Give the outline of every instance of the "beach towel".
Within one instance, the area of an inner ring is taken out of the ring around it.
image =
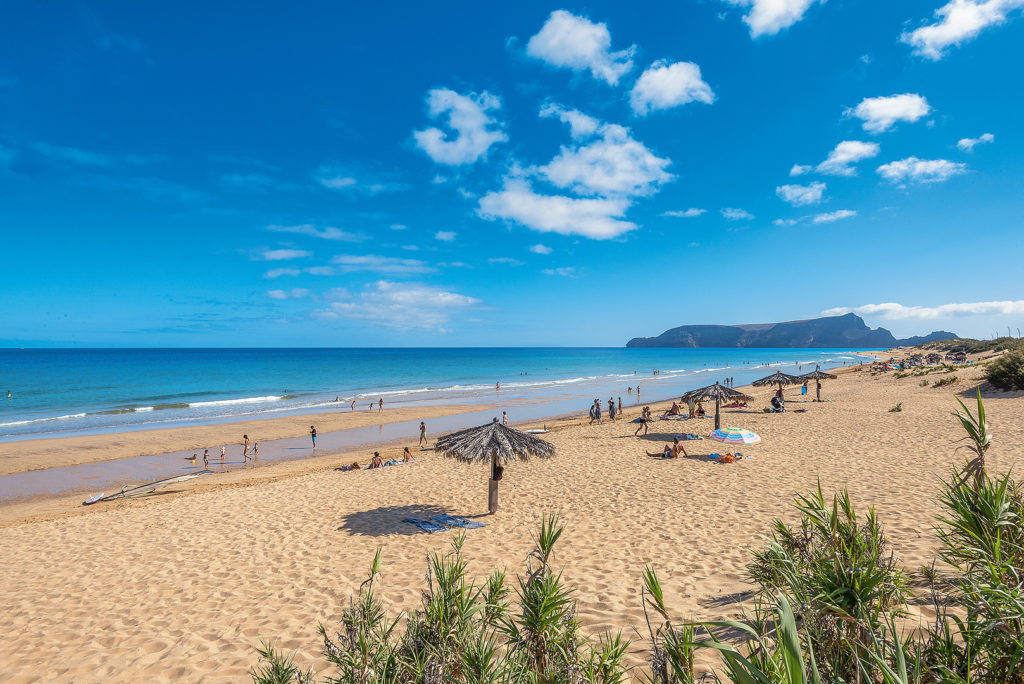
[[[407,518],[402,521],[408,523],[415,525],[425,532],[429,533],[433,533],[447,530],[448,528],[434,522],[430,521],[411,518]]]
[[[452,516],[447,514],[443,514],[432,517],[431,521],[450,527],[456,527],[466,529],[475,529],[484,527],[486,525],[477,521],[471,521],[465,518],[457,516]]]

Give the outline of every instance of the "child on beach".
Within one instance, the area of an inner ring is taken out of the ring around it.
[[[419,443],[421,447],[422,446],[427,443],[425,422],[421,421],[420,424],[420,439]]]
[[[203,456],[204,468],[207,468],[209,464],[209,453],[208,449],[205,449],[204,452]]]
[[[508,423],[508,419],[507,414],[504,410],[503,412],[502,419],[502,425],[507,425]]]
[[[254,459],[255,461],[258,456],[259,452],[259,445],[257,440],[254,440],[253,445],[253,461]]]
[[[221,461],[225,461],[224,460],[226,456],[226,447],[222,445],[221,449],[221,453],[220,455]]]
[[[310,425],[310,433],[312,442],[312,446],[315,451],[317,432],[315,426]]]

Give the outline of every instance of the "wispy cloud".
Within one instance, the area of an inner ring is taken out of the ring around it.
[[[865,131],[877,134],[887,131],[900,121],[915,122],[926,116],[931,112],[931,108],[926,99],[918,94],[908,93],[889,96],[866,98],[854,108],[846,110],[845,115],[849,117],[854,117],[862,120],[862,126]]]
[[[965,164],[942,159],[929,160],[921,159],[912,156],[904,159],[891,162],[878,167],[877,173],[888,181],[895,183],[913,182],[922,183],[942,182],[961,174],[966,173],[967,169]]]
[[[454,242],[457,236],[455,232],[451,231],[437,231],[434,236],[435,239],[440,241],[447,242]]]
[[[351,294],[344,290],[331,291],[328,298],[334,298],[325,308],[314,312],[319,318],[332,319],[341,317],[364,321],[370,324],[397,329],[440,328],[455,316],[481,304],[481,300],[433,286],[417,283],[398,283],[381,280],[371,284],[358,294]]]
[[[721,211],[722,216],[728,220],[732,221],[745,220],[750,220],[754,218],[754,215],[742,208],[723,208]]]
[[[325,164],[317,168],[313,175],[314,180],[321,186],[327,189],[365,195],[375,195],[387,192],[394,192],[406,189],[408,186],[404,183],[386,177],[378,177],[368,172],[354,172],[350,169],[335,165]]]
[[[302,271],[300,269],[284,267],[285,268],[277,268],[271,269],[264,273],[263,277],[269,279],[274,279],[283,276],[295,276],[300,275]]]
[[[533,245],[529,248],[530,252],[537,254],[544,255],[549,255],[554,251],[549,247],[543,244],[538,243],[538,244]]]
[[[742,20],[749,26],[751,37],[756,38],[763,35],[774,35],[800,21],[808,9],[818,1],[822,2],[826,0],[722,0],[728,4],[750,9]]]
[[[269,231],[304,235],[332,241],[359,242],[367,239],[366,234],[345,231],[335,227],[326,227],[320,230],[311,224],[304,224],[287,226],[272,224],[265,227]]]
[[[555,67],[571,69],[578,72],[589,71],[594,78],[614,86],[620,78],[632,69],[632,57],[635,51],[635,45],[619,51],[611,51],[611,36],[606,24],[593,22],[582,16],[575,15],[565,10],[554,10],[538,33],[531,37],[526,46],[526,54]]]
[[[428,273],[437,270],[420,260],[374,255],[339,255],[331,258],[331,263],[337,266],[337,270],[343,273],[365,271],[383,273],[395,275]]]
[[[575,277],[576,271],[574,267],[560,267],[556,268],[543,269],[542,273],[549,275],[567,277]]]
[[[519,266],[523,266],[524,262],[514,258],[510,257],[496,257],[488,259],[488,263],[493,264],[498,264],[518,267]]]
[[[977,138],[963,138],[958,141],[957,146],[960,150],[967,152],[971,152],[975,146],[994,142],[995,138],[993,134],[989,133],[985,133]]]
[[[900,39],[913,47],[915,53],[932,60],[940,60],[950,46],[956,46],[973,39],[986,28],[1004,23],[1011,12],[1024,8],[1024,0],[951,0],[934,11],[936,21],[902,34]]]
[[[594,134],[601,124],[599,120],[575,109],[568,109],[556,103],[544,103],[539,112],[540,118],[557,118],[570,127],[570,135],[575,139],[588,137]]]
[[[73,147],[53,145],[45,142],[38,142],[33,146],[36,151],[45,156],[75,163],[81,165],[107,167],[113,165],[113,160],[107,155]]]
[[[962,303],[952,303],[929,307],[917,306],[907,306],[893,302],[865,305],[857,307],[837,307],[823,311],[821,315],[838,315],[852,312],[867,315],[876,315],[884,319],[896,320],[909,319],[928,319],[999,315],[1024,315],[1024,300],[1005,300]]]
[[[825,213],[817,214],[812,218],[812,222],[816,224],[834,222],[843,219],[853,217],[857,215],[857,211],[844,209]]]
[[[414,131],[413,136],[416,143],[435,163],[455,166],[473,163],[486,156],[490,146],[508,140],[507,136],[489,112],[501,108],[501,100],[488,92],[461,94],[446,88],[437,88],[429,91],[427,99],[428,113],[431,119],[443,118],[454,137],[442,129],[435,127]]]
[[[292,249],[275,249],[262,251],[258,256],[263,260],[270,261],[287,260],[311,257],[314,253],[306,250]]]
[[[276,289],[267,291],[267,296],[275,300],[298,299],[304,298],[310,296],[311,292],[310,290],[303,288],[294,288],[289,290]]]
[[[690,208],[685,210],[672,210],[663,212],[659,215],[663,217],[690,218],[698,217],[706,213],[707,210],[702,208]]]

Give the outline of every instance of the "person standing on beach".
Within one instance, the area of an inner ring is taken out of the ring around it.
[[[610,420],[614,422],[616,413],[615,410],[615,404],[613,398],[609,398],[608,403],[608,411]]]
[[[588,424],[592,425],[595,419],[595,404],[591,404],[589,411],[590,422]],[[595,402],[596,404],[596,399]]]
[[[630,387],[627,387],[627,394],[630,395],[632,394],[632,386],[628,386]]]
[[[500,381],[499,381],[497,382],[496,383],[496,391],[500,391]]]
[[[622,408],[621,396],[619,397],[618,398],[618,414],[622,414],[623,409]]]
[[[248,461],[248,455],[250,447],[250,444],[248,435],[243,435],[244,442],[243,445],[243,454],[244,462]]]
[[[595,413],[595,418],[600,425],[601,423],[602,413],[600,400],[595,399],[594,407]]]
[[[355,405],[355,400],[352,400],[351,403],[350,407],[350,411],[353,411],[354,413]]]
[[[315,451],[317,432],[315,426],[310,425],[310,433],[312,442],[312,446]]]
[[[221,450],[221,454],[220,456],[222,463],[225,459],[226,455],[226,447],[222,445]]]
[[[635,389],[636,395],[636,399],[637,403],[639,403],[640,389],[639,385],[637,385]]]
[[[425,424],[422,420],[419,425],[420,431],[420,438],[419,443],[421,447],[427,443],[426,430]]]
[[[508,423],[508,419],[507,414],[504,410],[503,412],[502,419],[502,425],[507,425]]]
[[[258,457],[259,453],[259,447],[258,440],[254,440],[253,445],[253,458],[254,462]]]
[[[384,399],[380,398],[378,404],[378,408],[379,412],[382,412],[383,410],[383,400]]]

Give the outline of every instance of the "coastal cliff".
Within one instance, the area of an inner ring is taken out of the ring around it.
[[[629,340],[625,347],[731,347],[780,348],[847,347],[874,348],[887,348],[904,345],[910,346],[937,340],[956,338],[955,332],[936,331],[924,336],[897,339],[885,328],[871,329],[857,314],[851,314],[777,323],[734,325],[687,325],[669,329],[656,337],[639,337]]]

